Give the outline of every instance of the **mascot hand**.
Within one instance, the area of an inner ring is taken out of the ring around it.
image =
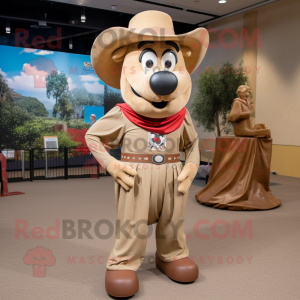
[[[187,192],[197,172],[198,168],[198,167],[196,164],[192,163],[187,163],[182,170],[177,179],[180,183],[179,188],[178,186],[178,191],[184,194],[185,193]]]
[[[120,161],[116,160],[112,160],[107,166],[107,170],[122,187],[127,191],[128,191],[133,187],[134,183],[134,181],[130,176],[134,177],[137,173],[136,171],[129,166]]]

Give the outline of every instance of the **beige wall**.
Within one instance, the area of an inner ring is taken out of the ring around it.
[[[273,143],[279,145],[285,145],[300,146],[300,37],[300,0],[282,0],[278,2],[260,9],[258,16],[258,26],[261,30],[262,47],[258,51],[258,65],[261,66],[261,71],[257,78],[257,95],[256,122],[265,122],[272,129]]]
[[[209,25],[219,31],[225,28],[233,28],[240,35],[241,28],[246,26],[250,27],[256,26],[260,29],[261,47],[251,52],[239,48],[239,42],[233,49],[225,49],[218,43],[216,34],[210,34],[211,42],[217,44],[217,48],[208,50],[207,54],[201,65],[203,70],[208,66],[216,63],[219,67],[222,62],[230,61],[236,66],[242,58],[245,62],[245,65],[256,64],[260,70],[250,75],[251,84],[254,84],[256,89],[255,96],[256,123],[264,123],[272,129],[273,145],[273,154],[271,166],[271,170],[275,170],[282,175],[300,177],[300,130],[300,40],[299,36],[300,26],[300,0],[283,0],[260,8],[254,13],[241,14]],[[201,127],[196,129],[200,139],[215,138],[214,134],[205,132]],[[225,42],[230,43],[233,39],[227,34]],[[194,83],[199,74],[195,73],[191,77]],[[192,100],[195,85],[191,97]]]
[[[271,171],[276,171],[281,175],[287,176],[298,177],[300,178],[300,147],[296,146],[275,145],[273,144],[272,152]]]

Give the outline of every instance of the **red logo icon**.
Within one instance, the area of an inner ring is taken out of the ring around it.
[[[23,260],[26,265],[32,265],[33,267],[33,276],[36,277],[46,277],[46,270],[47,266],[52,266],[55,264],[56,260],[54,256],[52,255],[52,251],[48,249],[43,248],[42,246],[39,246],[34,249],[29,249]]]

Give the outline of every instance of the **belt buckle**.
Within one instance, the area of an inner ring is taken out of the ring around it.
[[[156,164],[157,165],[163,164],[165,161],[165,156],[162,154],[156,154],[152,156],[152,163]]]

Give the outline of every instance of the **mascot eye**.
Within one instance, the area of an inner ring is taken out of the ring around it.
[[[146,61],[146,67],[149,68],[153,67],[153,61],[149,59],[149,60]]]
[[[145,71],[149,71],[150,69],[154,69],[157,65],[157,57],[155,53],[154,53],[152,49],[145,49],[141,54],[140,59],[141,65],[142,63],[142,67]]]
[[[169,60],[168,59],[165,63],[165,67],[168,69],[170,69],[172,65],[172,62]]]
[[[177,62],[177,57],[176,53],[172,50],[171,51],[170,49],[165,51],[162,57],[162,65],[163,69],[171,72],[173,71]]]

